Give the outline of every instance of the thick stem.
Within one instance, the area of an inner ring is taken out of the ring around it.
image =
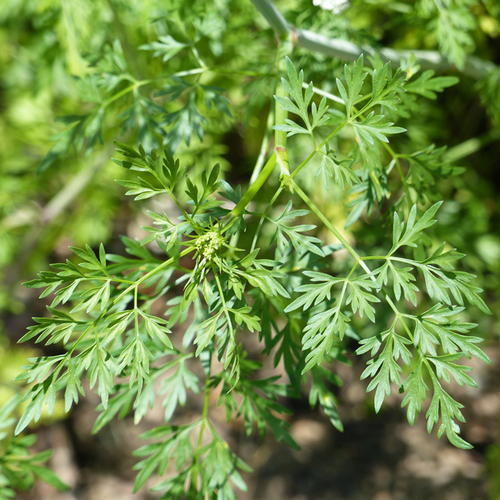
[[[443,159],[451,163],[455,162],[475,153],[485,146],[500,138],[500,129],[496,128],[481,136],[469,139],[451,148],[443,155]]]
[[[254,183],[258,177],[262,169],[269,146],[270,140],[272,133],[272,129],[274,122],[274,111],[271,105],[271,109],[269,111],[267,120],[265,133],[262,141],[260,150],[259,155],[250,180],[250,185]]]
[[[318,95],[320,95],[327,98],[328,99],[343,105],[344,101],[339,97],[332,94],[321,89],[313,86],[313,92]],[[307,89],[309,85],[304,82],[302,85],[303,89]]]
[[[286,35],[291,31],[291,27],[278,9],[274,5],[271,1],[267,0],[251,0],[254,5],[265,18],[279,37]]]
[[[436,51],[408,50],[397,50],[389,48],[374,49],[368,46],[361,47],[345,40],[334,39],[306,30],[299,30],[290,25],[270,0],[250,0],[266,19],[281,38],[287,33],[294,33],[297,46],[316,52],[322,53],[328,56],[346,61],[354,61],[362,54],[374,57],[377,53],[384,62],[389,61],[394,68],[400,67],[400,61],[414,55],[418,63],[422,69],[432,69],[439,71],[457,70],[455,64],[449,62],[446,57]],[[496,65],[492,63],[473,56],[468,56],[461,71],[465,75],[478,79],[496,69]]]
[[[232,210],[229,215],[232,218],[224,228],[225,231],[230,228],[239,216],[258,192],[272,172],[276,164],[276,155],[274,152],[269,159],[261,172],[253,184],[249,188],[248,190],[238,203]]]
[[[275,100],[275,125],[284,125],[288,116],[288,112],[281,107],[277,100]],[[285,131],[275,130],[275,147],[277,148],[281,147],[286,149],[287,134]],[[276,85],[276,97],[285,98],[287,97],[287,93],[280,78]],[[285,60],[284,54],[280,59],[278,63],[279,74],[281,79],[281,75],[286,71]]]

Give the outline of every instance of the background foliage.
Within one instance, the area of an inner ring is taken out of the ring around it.
[[[0,296],[3,320],[1,401],[6,402],[22,389],[12,381],[29,355],[59,355],[55,346],[14,347],[32,317],[45,315],[34,294],[18,285],[52,262],[61,262],[71,255],[67,246],[98,248],[102,241],[108,252],[123,255],[120,233],[132,239],[125,242],[133,254],[133,238],[146,236],[139,226],[152,224],[144,215],[145,209],[160,213],[167,208],[136,191],[140,203],[132,203],[123,186],[133,189],[137,177],[109,160],[114,154],[113,140],[150,149],[167,145],[196,185],[204,172],[219,162],[225,179],[231,186],[247,185],[258,157],[272,105],[276,70],[286,73],[290,84],[280,103],[305,120],[296,122],[307,130],[313,126],[293,84],[294,70],[277,65],[276,39],[272,29],[251,3],[220,0],[209,2],[95,2],[80,0],[58,3],[39,0],[20,2],[9,0],[0,6],[1,73],[0,156],[0,270],[3,280]],[[428,235],[427,246],[436,248],[443,240],[467,255],[459,269],[479,276],[473,284],[486,290],[482,296],[495,314],[488,317],[475,308],[468,309],[468,319],[479,324],[478,333],[494,346],[499,331],[497,314],[500,256],[497,161],[500,114],[500,71],[494,68],[478,79],[461,73],[468,53],[499,64],[500,13],[495,1],[352,2],[340,16],[304,1],[277,3],[289,22],[301,28],[364,45],[402,49],[438,50],[460,68],[442,73],[429,84],[430,73],[418,73],[406,87],[405,107],[383,103],[385,116],[409,132],[392,136],[390,128],[358,129],[358,144],[369,146],[383,134],[390,135],[392,150],[406,154],[402,166],[413,174],[406,180],[416,188],[404,189],[394,167],[377,191],[367,178],[353,179],[348,161],[355,135],[341,135],[336,144],[345,162],[332,155],[312,163],[311,175],[300,177],[300,186],[337,228],[345,227],[341,234],[358,248],[385,249],[386,230],[372,222],[381,214],[390,214],[395,204],[409,217],[411,201],[425,206],[444,198],[437,223]],[[301,242],[314,254],[318,237],[331,246],[339,243],[309,215],[301,232],[310,231],[312,222],[320,227],[306,240],[297,226],[287,233],[287,227],[306,212],[292,212],[285,202],[272,213],[277,227],[263,227],[263,242],[276,244],[279,258],[289,254],[288,240]],[[291,55],[295,69],[304,69],[304,81],[344,98],[335,78],[346,80],[342,61],[296,47]],[[311,148],[307,132],[290,123],[281,130],[298,134],[287,141],[291,165],[297,165]],[[40,465],[48,459],[48,453],[26,460],[22,487],[28,487],[37,475],[57,486],[57,479]],[[498,446],[491,442],[487,452],[492,492],[497,491]],[[340,426],[335,409],[326,404],[320,381],[311,395],[313,406],[317,400],[335,425]],[[368,320],[371,306],[366,304],[364,318],[355,320],[355,327],[366,339],[377,332]],[[259,192],[255,203],[264,210],[278,183],[277,175],[271,179],[272,190]],[[341,106],[330,103],[330,124],[342,123]],[[64,418],[64,402],[57,401],[52,416],[41,420]],[[184,385],[196,389],[190,370],[176,375],[185,377]],[[415,60],[403,61],[407,75],[417,70]],[[32,445],[33,437],[23,437],[17,445],[23,450]],[[257,367],[245,360],[239,369],[250,374]],[[250,247],[252,234],[250,230],[237,246]],[[280,427],[268,415],[267,424],[280,437]],[[271,387],[261,389],[284,397],[284,389]],[[345,267],[341,258],[332,269],[338,273]],[[349,192],[348,187],[362,179],[359,189]],[[251,315],[240,318],[252,330]],[[355,343],[345,343],[349,355],[356,349]],[[180,202],[185,204],[189,197],[180,189]],[[283,350],[284,364],[295,361]],[[238,197],[223,184],[230,199]],[[166,405],[167,420],[175,408]],[[164,436],[175,434],[175,430],[164,428]],[[305,264],[289,261],[290,269]],[[408,299],[412,296],[411,288],[402,291]],[[296,289],[301,283],[298,279],[289,285]],[[213,448],[220,458],[226,451]],[[439,148],[446,145],[452,148],[446,153]],[[320,115],[320,98],[314,100]],[[126,179],[121,187],[114,179]],[[99,385],[100,396],[107,391]]]

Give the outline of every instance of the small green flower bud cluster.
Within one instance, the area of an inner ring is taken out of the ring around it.
[[[220,246],[222,245],[223,239],[220,234],[215,231],[210,231],[200,236],[199,236],[196,242],[196,247],[199,253],[203,255],[207,260],[212,260]]]

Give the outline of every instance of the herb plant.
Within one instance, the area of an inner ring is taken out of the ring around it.
[[[247,434],[272,432],[277,440],[299,448],[289,433],[283,397],[300,397],[307,386],[311,407],[319,405],[336,429],[343,430],[333,386],[342,385],[335,372],[336,362],[348,363],[351,349],[368,360],[362,376],[373,395],[376,413],[390,394],[398,392],[412,426],[426,401],[431,401],[425,414],[429,433],[435,428],[458,448],[472,448],[460,434],[461,404],[447,392],[448,382],[477,387],[462,357],[491,362],[478,345],[483,339],[473,334],[466,307],[489,313],[473,275],[459,267],[464,254],[437,239],[436,224],[442,202],[438,181],[461,174],[461,169],[446,160],[446,147],[414,147],[404,125],[417,113],[421,102],[458,83],[456,76],[438,75],[413,54],[387,61],[382,50],[370,56],[343,54],[350,62],[336,69],[335,83],[329,74],[319,75],[329,90],[314,86],[296,64],[296,44],[306,46],[310,31],[290,35],[286,22],[268,1],[254,1],[280,35],[274,64],[263,60],[263,71],[239,70],[238,77],[251,80],[252,88],[273,84],[274,94],[260,152],[247,187],[228,182],[220,165],[200,166],[182,161],[189,149],[203,144],[205,128],[218,119],[222,125],[242,110],[234,107],[223,88],[210,83],[210,75],[232,71],[205,63],[199,41],[209,41],[216,51],[217,29],[199,19],[140,48],[168,64],[186,52],[190,67],[141,81],[132,73],[119,43],[114,44],[97,64],[98,70],[80,81],[86,98],[97,104],[85,115],[64,120],[70,127],[41,165],[42,171],[71,148],[82,151],[93,146],[102,134],[109,106],[131,92],[134,102],[122,115],[121,131],[138,130],[137,141],[117,142],[115,163],[124,169],[119,183],[134,200],[146,208],[150,221],[141,240],[122,237],[126,255],[109,253],[103,245],[71,249],[76,258],[52,266],[25,286],[44,289],[41,298],[51,298],[47,316],[38,317],[21,340],[62,346],[64,353],[32,358],[18,379],[27,381],[26,405],[14,431],[17,436],[46,411],[51,414],[58,398],[63,398],[66,413],[85,396],[83,376],[101,399],[94,431],[132,412],[137,424],[158,399],[163,402],[165,423],[141,436],[151,442],[138,449],[136,492],[155,474],[162,476],[172,462],[178,474],[160,480],[153,489],[167,499],[194,498],[234,499],[236,489],[246,489],[241,473],[251,470],[229,447],[210,420],[210,393],[216,390],[228,420],[242,415]],[[9,497],[32,473],[62,488],[61,483],[39,464],[49,456],[27,458],[12,480],[8,450],[0,461],[0,497]],[[286,376],[259,377],[260,359],[253,357],[246,346],[249,335],[259,337],[263,357],[284,365]],[[445,55],[460,67],[467,67],[466,48],[473,42],[464,35],[459,40],[450,33],[448,38],[437,37]],[[202,417],[184,425],[171,424],[177,407],[185,404],[188,390],[203,401]],[[340,227],[331,215],[331,206],[339,202],[348,214]],[[15,437],[7,450],[30,445],[30,437]],[[441,12],[437,23],[452,23],[459,14],[450,8],[448,18]],[[139,88],[157,84],[155,97],[141,96]],[[155,196],[168,210],[158,211],[146,202]],[[377,243],[359,233],[367,224]],[[181,343],[172,340],[172,330],[184,332]],[[194,374],[193,363],[200,363],[205,377]],[[432,16],[432,8],[422,2],[425,16]],[[249,102],[248,111],[258,109],[258,103]],[[13,412],[13,402],[2,413]]]

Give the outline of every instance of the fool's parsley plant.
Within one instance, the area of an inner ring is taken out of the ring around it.
[[[472,447],[461,435],[462,405],[447,392],[450,381],[477,387],[464,357],[490,363],[467,316],[467,307],[490,313],[471,274],[459,267],[464,254],[434,238],[442,200],[436,201],[436,181],[461,172],[443,158],[445,147],[412,150],[405,126],[421,99],[431,99],[458,81],[454,76],[436,76],[433,71],[415,72],[361,56],[331,79],[329,92],[316,87],[294,63],[294,51],[280,48],[274,73],[249,78],[273,83],[275,89],[260,155],[249,185],[241,186],[227,182],[219,163],[203,169],[181,161],[182,149],[202,145],[206,128],[238,113],[223,89],[210,84],[209,75],[218,70],[205,64],[196,48],[204,33],[202,24],[193,29],[191,42],[168,35],[140,48],[168,62],[191,49],[196,64],[177,75],[166,74],[157,95],[143,99],[136,91],[150,82],[137,81],[117,44],[105,55],[106,72],[97,73],[81,84],[110,92],[134,85],[135,104],[123,117],[125,130],[139,123],[146,143],[117,142],[115,162],[123,168],[123,192],[146,209],[149,218],[141,240],[122,236],[122,250],[114,253],[101,246],[71,247],[73,257],[44,271],[25,286],[43,289],[41,297],[49,302],[46,315],[36,318],[21,341],[58,346],[59,354],[31,357],[18,379],[26,382],[25,407],[0,463],[1,494],[9,497],[13,459],[21,481],[31,481],[33,474],[61,486],[40,464],[49,456],[22,457],[29,438],[18,437],[45,412],[50,414],[60,399],[68,413],[90,389],[101,398],[94,433],[114,419],[131,415],[138,424],[158,400],[164,408],[164,423],[141,436],[150,442],[138,449],[136,491],[154,476],[162,499],[200,498],[235,499],[235,489],[247,489],[241,474],[251,468],[231,450],[211,419],[213,391],[229,420],[242,416],[247,435],[272,433],[276,439],[298,449],[288,430],[286,398],[297,397],[307,388],[311,407],[319,406],[337,429],[343,430],[335,393],[342,382],[336,374],[336,364],[348,362],[351,354],[364,356],[368,363],[363,373],[377,413],[391,394],[397,395],[412,426],[425,404],[428,430],[444,435],[458,448]],[[86,131],[87,121],[101,120],[112,101],[100,99],[87,116],[76,118],[64,139],[84,149],[95,137]],[[187,423],[175,418],[189,397],[200,399],[200,416]],[[375,246],[355,242],[357,233],[369,223],[371,232],[383,235]],[[259,368],[269,357],[273,366],[282,363],[287,375],[262,378]],[[334,203],[343,205],[346,215],[340,226],[331,213]],[[321,2],[321,7],[339,11],[346,2]],[[261,354],[249,348],[249,337],[260,340]],[[178,105],[176,110],[162,108],[165,99]],[[177,475],[163,478],[168,466],[177,469]],[[7,418],[13,410],[11,402],[0,414]]]

